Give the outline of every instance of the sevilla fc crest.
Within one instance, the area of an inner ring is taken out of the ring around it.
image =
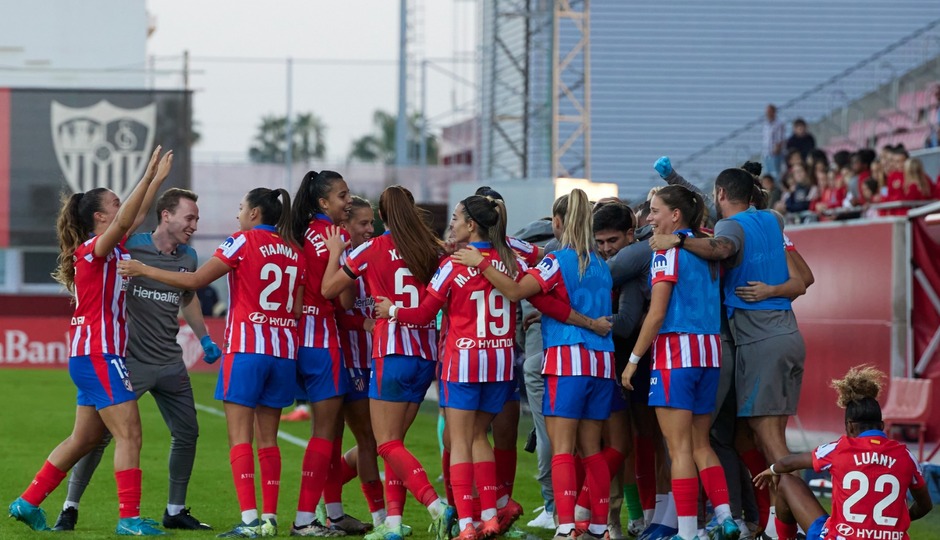
[[[92,106],[83,108],[73,108],[52,100],[51,107],[51,127],[53,144],[59,165],[70,187],[76,192],[84,192],[97,187],[104,187],[112,190],[122,199],[126,198],[147,166],[154,139],[156,120],[156,103],[136,109],[123,109],[103,100]]]

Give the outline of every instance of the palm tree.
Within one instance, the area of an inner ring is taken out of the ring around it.
[[[262,118],[255,138],[255,142],[249,150],[249,159],[254,162],[271,163],[284,163],[287,152],[287,118],[282,116],[267,115]],[[326,152],[325,137],[326,128],[321,119],[312,113],[302,113],[297,115],[292,126],[292,135],[293,145],[291,154],[294,161],[305,161],[315,158],[323,158]]]
[[[365,135],[353,141],[348,159],[367,162],[375,162],[380,161],[387,164],[395,163],[396,151],[396,131],[397,117],[385,111],[377,110],[373,114],[373,133]],[[408,154],[412,162],[418,162],[421,117],[418,113],[409,118],[408,125]],[[427,143],[427,164],[437,164],[438,147],[436,138],[429,134],[426,139]]]

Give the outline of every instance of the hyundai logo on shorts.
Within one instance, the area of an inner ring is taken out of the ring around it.
[[[838,524],[836,528],[837,532],[841,535],[846,536],[853,536],[855,532],[853,527],[847,524]]]
[[[254,323],[259,324],[263,324],[267,322],[268,318],[266,315],[260,312],[254,312],[249,315],[249,320]]]
[[[456,346],[460,349],[464,350],[473,348],[477,345],[474,339],[468,338],[459,338],[456,342]]]

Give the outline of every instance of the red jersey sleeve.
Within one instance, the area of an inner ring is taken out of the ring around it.
[[[214,256],[230,267],[235,269],[244,258],[245,250],[242,249],[247,242],[247,237],[241,232],[237,232],[226,239],[215,251]]]
[[[833,459],[835,456],[835,451],[839,443],[842,439],[841,438],[837,441],[822,445],[816,448],[813,453],[813,467],[816,472],[821,472],[829,470],[833,464]]]
[[[784,233],[783,235],[785,252],[786,251],[796,251],[796,250],[795,246],[789,237]]]
[[[527,266],[532,267],[536,266],[540,262],[539,255],[539,247],[523,240],[511,236],[507,238],[507,242],[510,248],[524,261]]]
[[[678,248],[673,248],[665,251],[658,251],[653,254],[650,270],[651,282],[652,286],[660,282],[667,282],[676,283],[678,280]]]
[[[454,269],[454,264],[448,256],[443,262],[434,275],[426,290],[428,294],[423,299],[417,308],[399,308],[396,312],[396,319],[407,324],[422,325],[427,324],[432,321],[446,302],[454,276],[458,273]]]
[[[549,254],[542,259],[535,268],[527,270],[528,274],[533,276],[538,281],[543,293],[547,293],[556,287],[561,283],[563,286],[563,280],[558,261],[553,254]]]
[[[361,245],[349,254],[346,258],[345,263],[345,267],[352,276],[359,277],[365,272],[369,265],[370,259],[374,250],[369,250],[374,241],[371,240]]]

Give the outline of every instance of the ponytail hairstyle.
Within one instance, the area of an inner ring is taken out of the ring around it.
[[[769,198],[769,194],[763,188],[760,181],[760,177],[762,170],[762,164],[758,162],[749,161],[744,163],[740,168],[749,173],[753,176],[753,185],[750,203],[758,209],[766,209]]]
[[[74,253],[78,246],[87,241],[94,231],[94,213],[101,211],[101,195],[109,190],[100,186],[83,193],[63,194],[61,200],[61,205],[56,224],[56,231],[60,252],[57,259],[57,270],[51,274],[56,281],[65,286],[68,291],[74,294]]]
[[[384,190],[380,197],[379,204],[380,216],[393,235],[398,252],[408,268],[419,282],[423,284],[429,283],[437,269],[444,246],[427,224],[428,212],[416,206],[411,191],[399,185],[393,185]]]
[[[700,229],[701,225],[706,214],[706,209],[703,197],[680,185],[670,185],[664,187],[655,194],[668,208],[680,211],[686,224],[693,232],[696,237],[702,237],[706,236]]]
[[[261,214],[261,221],[264,225],[275,226],[278,233],[285,242],[294,245],[299,244],[292,233],[292,220],[291,201],[289,193],[284,189],[255,188],[248,193],[245,198],[249,208],[258,208]]]
[[[311,219],[316,213],[323,213],[319,203],[320,198],[327,198],[332,189],[333,183],[344,178],[340,174],[334,171],[324,170],[319,172],[309,170],[305,175],[295,195],[293,206],[291,210],[292,217],[291,224],[292,232],[291,236],[296,244],[301,245]]]
[[[511,277],[516,278],[518,267],[515,254],[506,242],[506,211],[502,200],[494,199],[486,196],[474,195],[460,201],[466,218],[473,221],[480,227],[481,236],[486,239],[492,244],[498,255]]]
[[[579,266],[579,276],[583,277],[590,263],[590,257],[594,244],[592,224],[592,206],[585,192],[579,189],[573,189],[569,195],[558,199],[553,206],[553,215],[558,216],[563,226],[561,244],[572,248],[578,256]]]
[[[884,383],[885,374],[871,365],[864,365],[851,368],[842,379],[833,379],[829,385],[838,392],[837,406],[845,409],[845,423],[855,423],[860,432],[870,429],[882,429],[882,412],[877,398]]]

